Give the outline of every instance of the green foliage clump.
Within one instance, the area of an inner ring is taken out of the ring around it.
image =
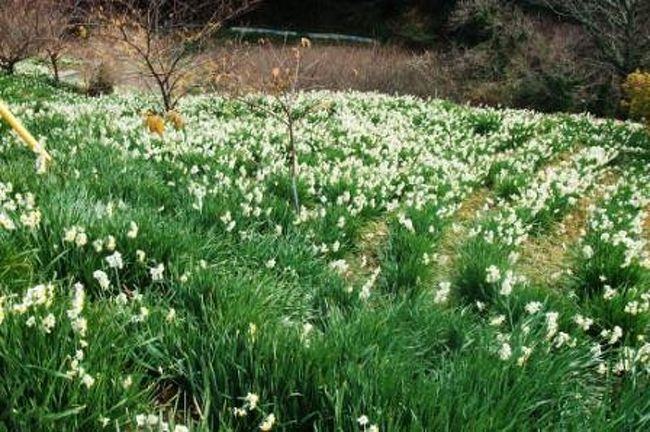
[[[626,107],[631,118],[645,122],[650,131],[650,73],[637,71],[628,75],[623,85],[623,90],[625,98],[623,102],[624,107]]]

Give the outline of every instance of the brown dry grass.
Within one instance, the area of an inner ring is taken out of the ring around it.
[[[73,70],[78,73],[79,84],[86,87],[101,64],[111,70],[116,84],[120,86],[131,87],[143,89],[149,88],[146,80],[139,73],[134,59],[117,50],[112,42],[106,38],[94,37],[87,40],[77,40],[76,43],[71,43],[66,52],[68,57],[75,59],[76,63],[72,67],[64,66],[63,70]]]
[[[423,97],[441,95],[441,89],[452,86],[451,74],[446,70],[435,71],[435,64],[441,65],[433,53],[417,53],[393,46],[372,46],[314,45],[310,49],[302,50],[302,68],[297,90],[316,90],[321,89],[340,90],[376,91],[390,93],[410,94]],[[224,78],[224,86],[228,83],[228,78],[235,81],[239,88],[259,88],[261,83],[267,78],[273,68],[291,64],[294,58],[293,46],[281,46],[266,44],[229,43],[214,48],[207,54]]]
[[[481,188],[471,194],[461,205],[456,214],[457,222],[464,223],[476,217],[480,211],[484,209],[485,205],[489,202],[490,192],[487,188]]]
[[[389,234],[387,222],[383,220],[377,220],[369,223],[361,230],[357,251],[345,257],[350,269],[346,275],[349,281],[358,280],[365,280],[380,263],[380,255],[381,249],[385,243]],[[485,207],[491,196],[489,189],[481,188],[470,195],[460,206],[456,214],[454,226],[445,232],[440,243],[438,258],[433,264],[440,274],[446,274],[445,269],[450,267],[449,264],[453,258],[455,248],[460,239],[465,237],[467,230],[466,224],[471,223]]]
[[[444,232],[439,244],[436,259],[434,259],[434,269],[437,279],[442,280],[448,280],[455,266],[456,251],[461,242],[466,238],[470,226],[473,225],[474,221],[482,217],[481,213],[488,210],[491,203],[492,194],[490,190],[486,188],[480,188],[472,193],[469,197],[462,202],[455,215],[454,222],[451,227]]]
[[[587,225],[588,212],[589,206],[601,199],[607,187],[614,185],[618,177],[613,171],[607,171],[602,176],[597,188],[590,194],[581,198],[576,205],[573,211],[569,212],[557,225],[551,232],[543,236],[531,236],[520,248],[520,258],[518,264],[518,270],[535,284],[542,284],[550,286],[559,279],[566,270],[571,260],[569,255],[571,246],[575,244],[583,235]]]
[[[457,88],[460,84],[448,61],[443,61],[441,55],[434,52],[416,52],[392,45],[361,46],[314,44],[311,48],[301,50],[302,60],[301,72],[297,90],[317,90],[322,89],[339,90],[375,91],[391,94],[409,94],[422,97],[435,97],[458,98],[459,93]],[[256,91],[264,88],[274,68],[290,67],[295,55],[292,45],[255,44],[229,41],[214,44],[194,60],[197,87],[220,91]],[[137,59],[115,46],[111,39],[100,34],[96,34],[87,40],[75,43],[68,51],[69,56],[81,60],[82,65],[75,68],[82,74],[82,82],[99,63],[108,63],[115,71],[119,86],[127,86],[145,89],[151,88],[151,83],[137,68]],[[212,79],[207,82],[204,78],[208,76]],[[215,84],[214,77],[219,77]]]
[[[356,251],[347,255],[345,259],[349,266],[349,269],[345,276],[349,282],[364,280],[371,274],[373,270],[379,266],[381,250],[388,236],[389,232],[387,223],[383,220],[377,220],[369,223],[362,228]]]

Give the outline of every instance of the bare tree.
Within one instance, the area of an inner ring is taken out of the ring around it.
[[[282,58],[272,44],[263,42],[262,46],[269,50],[271,57],[275,59],[275,65],[266,77],[262,77],[257,85],[247,88],[240,83],[236,74],[225,76],[217,70],[213,77],[216,89],[223,90],[223,77],[228,81],[234,81],[234,85],[230,86],[232,97],[248,106],[253,110],[263,114],[279,122],[286,130],[286,142],[283,150],[291,180],[292,203],[295,211],[299,214],[301,210],[300,199],[298,190],[299,170],[299,160],[297,128],[307,115],[318,109],[327,109],[331,108],[327,103],[321,102],[308,104],[302,103],[299,99],[299,89],[304,71],[312,68],[314,64],[305,64],[303,56],[304,50],[311,48],[311,41],[303,37],[297,45],[291,48],[292,55],[288,58]],[[261,92],[269,96],[272,103],[258,97],[242,96],[241,92]]]
[[[47,3],[42,0],[0,0],[0,69],[10,74],[14,72],[17,63],[39,53],[45,42],[45,32],[47,12]]]
[[[650,0],[533,0],[529,2],[545,5],[559,15],[579,23],[592,38],[598,48],[601,61],[613,68],[619,76],[625,76],[641,66],[650,51]]]
[[[52,69],[52,73],[55,81],[59,82],[60,62],[74,34],[73,30],[77,22],[81,17],[81,0],[42,0],[47,2],[42,10],[46,13],[43,18],[43,51]]]
[[[129,55],[138,60],[138,73],[148,82],[152,82],[161,98],[165,112],[173,110],[180,99],[187,91],[187,82],[191,77],[195,65],[194,61],[208,39],[228,21],[248,11],[263,0],[214,0],[201,2],[184,0],[151,0],[143,2],[136,0],[115,0],[108,3],[102,10],[101,16],[106,35],[124,47]]]

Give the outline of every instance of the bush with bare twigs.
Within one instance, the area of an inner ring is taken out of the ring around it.
[[[74,31],[76,23],[81,17],[82,12],[81,5],[81,0],[41,0],[45,5],[43,9],[44,15],[41,19],[43,20],[43,27],[42,31],[43,43],[42,50],[52,70],[53,77],[56,82],[60,81],[60,62],[68,47],[71,42],[79,33]]]
[[[284,151],[291,180],[291,191],[293,206],[296,213],[300,213],[301,209],[298,187],[299,173],[299,157],[297,144],[299,139],[296,135],[297,125],[304,120],[309,113],[318,108],[322,104],[314,104],[307,106],[298,103],[298,98],[303,72],[309,69],[310,65],[305,63],[304,53],[309,51],[312,45],[310,39],[302,38],[296,46],[290,47],[291,57],[283,57],[284,52],[269,44],[262,44],[273,59],[273,67],[268,70],[267,74],[259,75],[259,81],[244,84],[237,74],[224,74],[220,67],[224,64],[213,63],[217,67],[212,71],[213,83],[213,88],[224,91],[224,82],[235,80],[234,85],[227,86],[231,96],[249,106],[252,110],[260,112],[281,123],[286,131],[286,140]],[[271,96],[275,105],[268,105],[265,100],[241,96],[242,91],[247,92],[262,92]]]
[[[222,27],[223,23],[249,10],[263,0],[221,0],[201,3],[182,0],[152,0],[145,2],[134,0],[116,0],[106,4],[98,13],[104,36],[116,43],[115,47],[121,49],[122,53],[137,61],[136,73],[147,83],[153,84],[154,88],[160,97],[164,111],[171,111],[191,86],[196,68],[196,59],[210,36]],[[210,15],[202,20],[197,15],[198,10],[209,11]]]
[[[74,34],[72,30],[74,20],[79,18],[81,0],[1,0],[0,5],[0,58],[0,69],[12,74],[17,63],[28,58],[43,54],[51,65],[54,80],[59,81],[59,63]]]
[[[596,50],[590,57],[601,65],[614,71],[622,79],[644,64],[650,61],[648,54],[650,50],[650,2],[646,0],[529,0],[529,2],[545,5],[558,15],[578,23],[589,35],[594,43]]]
[[[1,0],[0,5],[0,69],[10,74],[14,72],[17,63],[39,53],[46,43],[47,12],[50,5],[50,1],[36,0]]]
[[[115,72],[111,64],[106,61],[102,61],[91,68],[85,90],[88,96],[99,96],[113,93],[116,81]]]

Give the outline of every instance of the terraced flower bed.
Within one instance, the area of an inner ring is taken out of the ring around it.
[[[471,108],[440,101],[372,94],[319,92],[300,94],[298,106],[320,107],[308,112],[297,128],[299,213],[294,210],[285,146],[287,133],[277,119],[250,108],[250,103],[276,110],[272,97],[249,96],[248,103],[210,95],[187,97],[178,109],[185,127],[151,134],[143,118],[154,104],[146,95],[126,94],[90,99],[50,85],[39,75],[0,76],[0,95],[51,153],[56,163],[44,174],[36,174],[33,157],[3,123],[0,132],[0,430],[357,430],[361,431],[514,430],[642,430],[650,426],[650,259],[649,254],[650,140],[641,126],[570,115],[542,115],[535,112]],[[546,242],[559,258],[534,256],[534,246]]]

